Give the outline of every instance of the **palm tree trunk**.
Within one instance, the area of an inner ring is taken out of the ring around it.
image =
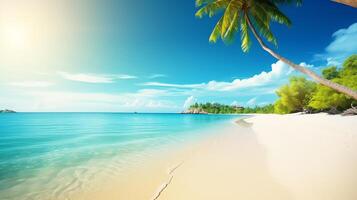
[[[352,7],[357,8],[357,1],[353,0],[331,0],[335,2],[344,4]]]
[[[296,64],[278,54],[268,47],[265,44],[256,31],[250,20],[249,16],[245,13],[245,17],[251,30],[258,41],[262,48],[274,57],[279,60],[280,60],[290,66],[296,70],[300,71],[302,73],[307,75],[317,82],[323,85],[333,89],[349,96],[356,100],[357,100],[357,91],[355,91],[349,88],[331,81],[324,78],[320,76],[314,72],[306,68]]]

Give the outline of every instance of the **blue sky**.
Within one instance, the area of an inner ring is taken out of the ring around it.
[[[193,15],[197,9],[193,0],[170,1],[160,0],[140,1],[124,0],[84,1],[0,0],[0,108],[8,108],[20,111],[71,111],[178,112],[194,102],[215,102],[248,106],[261,105],[274,102],[277,98],[274,92],[278,87],[287,82],[289,76],[298,74],[260,49],[255,40],[249,53],[243,53],[240,48],[239,38],[233,45],[226,45],[221,42],[210,44],[207,39],[218,17],[198,19]],[[357,13],[355,9],[325,0],[305,1],[301,7],[281,7],[294,23],[290,28],[275,24],[273,30],[278,40],[278,52],[289,59],[318,71],[325,65],[340,65],[345,57],[357,52]]]

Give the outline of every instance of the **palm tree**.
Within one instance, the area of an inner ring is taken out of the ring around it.
[[[293,68],[307,75],[317,82],[349,96],[357,100],[357,92],[351,89],[331,81],[323,78],[314,72],[304,67],[294,63],[286,58],[280,55],[266,45],[262,38],[262,37],[276,46],[277,45],[277,41],[270,29],[270,22],[272,21],[289,26],[291,25],[290,19],[279,10],[278,5],[281,4],[293,4],[300,5],[303,0],[196,0],[196,6],[200,8],[195,15],[200,18],[207,14],[210,17],[223,10],[223,14],[215,26],[209,38],[209,42],[216,42],[220,37],[224,42],[228,43],[232,42],[236,33],[240,31],[241,35],[241,47],[243,52],[247,52],[251,46],[250,33],[251,31],[262,48],[278,60],[280,60]]]
[[[357,8],[357,1],[355,0],[331,0],[333,1],[347,5],[351,6],[352,7]]]

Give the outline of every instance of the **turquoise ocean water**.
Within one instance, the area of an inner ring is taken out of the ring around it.
[[[139,164],[141,160],[150,158],[150,152],[164,150],[170,146],[196,140],[207,135],[207,130],[217,129],[232,120],[241,117],[237,115],[192,115],[170,114],[135,114],[113,113],[18,113],[14,114],[0,114],[0,199],[65,199],[68,192],[85,187],[86,182],[90,182],[91,178],[105,171],[109,174],[121,173],[127,166]]]

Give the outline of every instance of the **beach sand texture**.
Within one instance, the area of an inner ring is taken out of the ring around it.
[[[292,115],[260,115],[254,116],[222,129],[222,133],[212,136],[201,142],[191,145],[185,149],[167,154],[150,163],[127,174],[127,178],[116,182],[109,182],[102,186],[102,190],[77,195],[74,199],[134,199],[183,200],[235,199],[254,200],[268,199],[275,200],[281,199],[288,200],[357,200],[357,194],[357,128],[357,117],[332,116],[324,114],[316,114],[308,115],[294,114]]]

